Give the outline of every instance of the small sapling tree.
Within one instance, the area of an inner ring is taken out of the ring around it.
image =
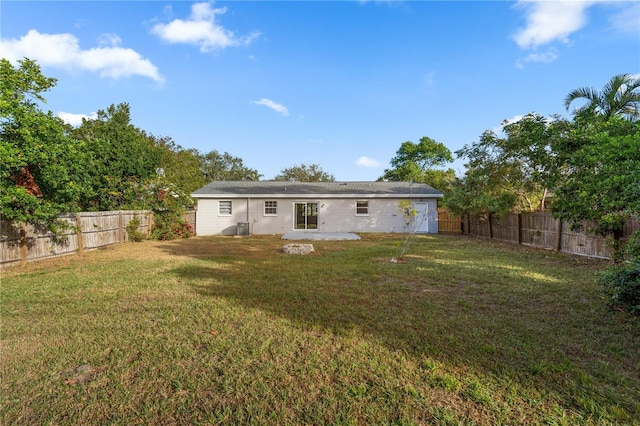
[[[403,224],[403,234],[401,238],[399,254],[397,259],[392,259],[392,263],[404,259],[404,258],[415,241],[417,236],[417,231],[426,219],[426,215],[419,215],[413,204],[408,200],[402,200],[398,202],[398,210],[402,216]]]

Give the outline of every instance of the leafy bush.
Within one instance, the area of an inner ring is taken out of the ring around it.
[[[180,212],[166,211],[161,212],[154,212],[154,225],[151,234],[151,239],[164,240],[170,240],[188,238],[195,235],[193,228],[182,216]]]
[[[193,205],[193,200],[186,194],[173,184],[158,176],[158,178],[148,183],[145,187],[144,196],[146,204],[153,212],[153,226],[151,232],[150,238],[160,240],[170,240],[188,238],[195,235],[193,228],[184,218],[183,216],[187,209]]]
[[[625,259],[633,261],[634,259],[639,262],[640,258],[640,229],[630,236],[625,245]]]
[[[145,236],[142,232],[138,231],[138,227],[139,227],[141,222],[138,217],[135,217],[127,224],[126,229],[128,236],[129,241],[134,242],[139,242],[144,240]]]
[[[599,275],[598,281],[606,295],[608,296],[610,305],[620,307],[636,315],[640,315],[640,260],[636,259],[635,261],[627,264],[616,265],[610,268]]]

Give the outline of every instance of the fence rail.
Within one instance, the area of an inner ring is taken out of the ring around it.
[[[93,212],[84,212],[72,215],[64,215],[59,217],[73,227],[59,238],[48,232],[28,224],[19,225],[4,219],[0,219],[0,267],[80,252],[128,241],[127,226],[131,220],[137,219],[141,222],[137,230],[147,235],[151,232],[153,221],[152,212],[141,210],[123,210],[119,211]],[[195,228],[195,211],[189,211],[184,218]]]
[[[612,253],[610,238],[596,235],[587,231],[592,224],[584,223],[583,230],[577,231],[571,230],[569,223],[553,218],[550,212],[536,212],[532,213],[510,214],[500,220],[490,215],[485,217],[475,216],[466,216],[462,222],[464,234],[534,247],[559,251],[567,253],[597,258],[611,259]],[[640,229],[640,218],[632,217],[627,220],[624,226],[622,241],[626,240],[630,235]]]

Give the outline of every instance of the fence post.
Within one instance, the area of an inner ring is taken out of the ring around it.
[[[81,224],[81,217],[80,213],[76,213],[76,232],[77,236],[78,252],[83,252],[83,238]]]
[[[20,246],[20,261],[21,265],[22,265],[26,264],[27,256],[27,251],[26,228],[26,223],[24,222],[20,222],[20,238],[19,242]]]
[[[562,219],[557,219],[557,226],[556,245],[556,251],[561,251],[562,245]]]
[[[489,234],[489,238],[492,239],[493,239],[492,221],[492,215],[490,212],[488,215]]]
[[[517,244],[520,245],[522,244],[522,237],[521,233],[522,225],[522,217],[521,213],[518,213],[517,216]]]
[[[148,218],[147,235],[148,233],[147,238],[150,238],[151,236],[154,218],[153,212],[151,209],[148,214]]]
[[[122,210],[120,210],[118,211],[119,215],[119,242],[123,242],[125,241],[124,222],[123,214]]]

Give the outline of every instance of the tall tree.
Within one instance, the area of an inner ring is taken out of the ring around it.
[[[587,115],[599,115],[608,119],[617,115],[622,115],[632,120],[636,120],[640,118],[640,79],[628,74],[615,75],[600,91],[591,87],[581,87],[570,92],[565,99],[565,108],[568,110],[571,104],[576,100],[583,99],[588,101],[585,105],[576,109],[576,115],[586,114]]]
[[[322,170],[321,165],[315,164],[308,165],[303,163],[292,167],[283,169],[273,180],[278,181],[287,181],[310,182],[334,182],[336,177]]]
[[[489,214],[496,214],[499,216],[512,210],[517,201],[515,194],[511,192],[502,190],[488,185],[484,170],[472,169],[468,169],[462,178],[458,178],[453,182],[450,192],[443,198],[443,205],[453,213],[460,216],[468,214],[485,216]]]
[[[554,187],[559,176],[563,171],[566,158],[567,141],[566,136],[570,128],[570,123],[564,119],[558,116],[547,118],[535,113],[529,113],[516,122],[503,124],[503,130],[506,135],[502,146],[504,158],[514,160],[521,169],[522,179],[525,187],[533,191],[531,198],[537,201],[540,197],[539,205],[541,209],[545,207],[545,199],[550,189]]]
[[[87,166],[86,147],[82,142],[68,138],[65,134],[64,123],[50,112],[43,112],[37,103],[46,103],[43,93],[55,87],[56,79],[44,77],[37,62],[27,59],[19,60],[15,68],[7,59],[0,59],[0,164],[0,213],[7,219],[19,222],[26,222],[54,229],[58,223],[56,219],[60,213],[78,211],[78,199],[88,194],[86,170]]]
[[[163,137],[159,138],[155,138],[155,144],[161,151],[160,169],[157,175],[165,177],[167,181],[171,182],[176,185],[178,189],[188,194],[200,188],[209,182],[202,168],[203,161],[202,154],[196,149],[186,149],[176,143],[169,137]]]
[[[90,171],[92,177],[91,181],[96,195],[95,200],[89,200],[87,208],[98,208],[102,210],[110,210],[129,207],[136,203],[135,188],[146,180],[155,176],[157,169],[161,166],[162,151],[155,146],[154,139],[131,123],[130,107],[126,102],[116,105],[111,105],[105,110],[99,110],[95,119],[84,119],[79,127],[71,131],[71,136],[75,138],[86,142],[88,151],[92,158],[93,164]]]
[[[570,141],[568,137],[573,124],[559,117],[546,118],[538,114],[530,113],[514,123],[503,123],[504,137],[500,137],[492,131],[486,131],[476,143],[464,147],[456,152],[459,157],[468,159],[466,175],[454,185],[454,190],[445,204],[458,213],[506,213],[510,211],[531,211],[545,206],[545,199],[550,189],[556,188],[560,176],[565,173],[567,158],[576,141]]]
[[[245,166],[243,161],[240,157],[235,157],[226,152],[222,154],[214,150],[200,156],[201,169],[205,177],[206,183],[213,181],[232,181],[237,180],[258,181],[262,175],[259,174],[257,170]]]
[[[451,151],[443,144],[428,137],[422,137],[417,144],[410,141],[402,143],[395,156],[391,161],[392,168],[386,170],[379,180],[400,181],[412,181],[426,183],[436,188],[446,192],[455,178],[455,173],[453,169],[443,170],[442,167],[449,163],[453,162],[453,157]]]
[[[454,191],[460,191],[472,194],[482,194],[475,199],[468,197],[469,207],[464,213],[493,213],[504,214],[510,211],[533,211],[539,206],[545,191],[542,176],[536,173],[536,165],[530,156],[528,145],[519,140],[520,132],[526,126],[520,125],[519,128],[510,128],[510,134],[505,138],[499,137],[492,131],[485,131],[478,142],[466,146],[455,152],[458,157],[467,159],[467,170],[463,179],[454,186]],[[460,200],[468,198],[456,193],[456,198]],[[456,210],[457,214],[463,212]]]
[[[564,155],[566,159],[564,167],[556,182],[553,210],[554,216],[570,222],[576,227],[584,226],[583,221],[593,221],[588,226],[601,234],[614,236],[614,249],[620,248],[620,239],[626,218],[640,212],[640,121],[629,121],[616,116],[607,121],[597,120],[586,125],[580,122],[573,123],[573,130],[565,136],[569,141],[566,145],[569,149]]]

